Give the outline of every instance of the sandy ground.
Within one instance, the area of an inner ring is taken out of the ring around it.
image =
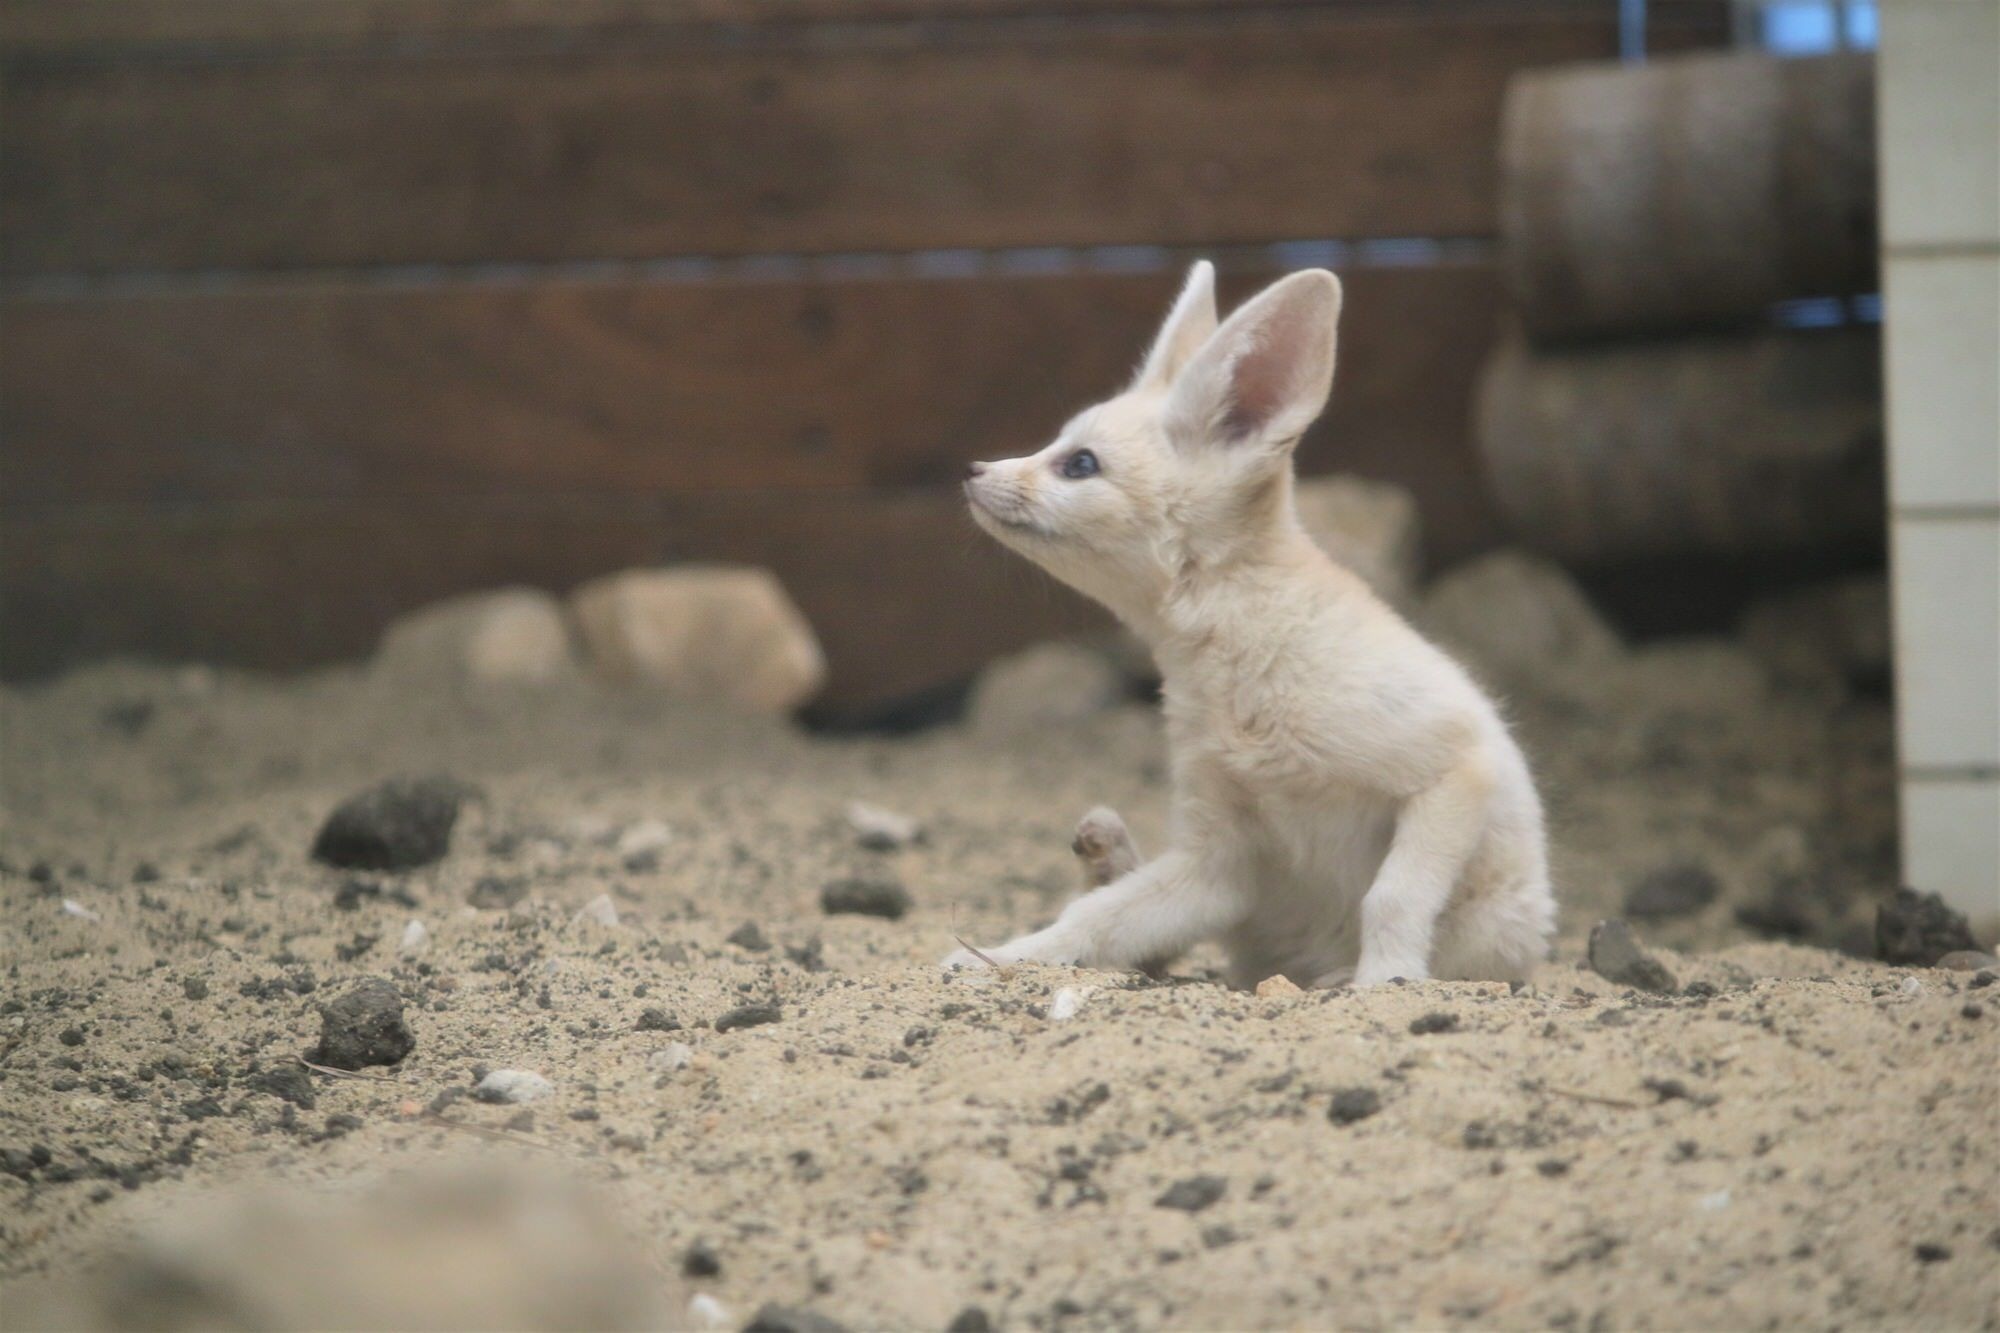
[[[1858,944],[1893,861],[1886,704],[1714,687],[1745,666],[1723,646],[1644,653],[1586,688],[1556,681],[1513,702],[1550,791],[1562,870],[1564,942],[1530,987],[1432,983],[1264,998],[1222,988],[1196,954],[1168,981],[1043,969],[948,980],[934,969],[955,935],[989,941],[1049,916],[1078,885],[1067,836],[1088,805],[1118,805],[1144,845],[1157,844],[1165,794],[1155,716],[1143,705],[1001,739],[949,727],[900,741],[811,739],[784,726],[574,688],[544,694],[416,699],[345,673],[281,685],[203,673],[107,668],[5,696],[0,1052],[0,1219],[0,1305],[43,1311],[49,1282],[102,1272],[125,1239],[232,1181],[278,1182],[301,1193],[467,1152],[548,1165],[603,1190],[673,1323],[742,1322],[769,1300],[865,1328],[943,1328],[973,1306],[1002,1328],[1993,1328],[2000,1325],[2000,994],[1968,974],[1899,969],[1754,935],[1778,929]],[[339,799],[389,774],[437,771],[479,786],[445,860],[337,906],[347,875],[308,860],[313,833]],[[363,976],[390,977],[407,997],[416,1050],[382,1080],[311,1075],[309,1109],[271,1092],[318,1036],[317,1005]],[[1638,926],[1690,989],[1670,998],[1621,991],[1581,966],[1583,933],[1651,872],[1691,864],[1715,879],[1714,903]],[[820,886],[851,875],[899,879],[916,904],[902,921],[822,914]],[[925,841],[890,853],[862,849],[841,813],[856,798],[916,817]],[[490,1067],[544,1073],[555,1092],[527,1108],[454,1099]],[[1219,1179],[1220,1196],[1195,1212],[1158,1203],[1178,1181]],[[718,1034],[714,1019],[748,1002],[779,1005],[778,1022]],[[620,852],[619,838],[649,820],[673,834],[651,858]],[[1340,1124],[1329,1109],[1352,1088],[1375,1093],[1374,1113]],[[488,878],[526,893],[513,909],[467,904]],[[600,893],[612,896],[619,925],[575,918]],[[398,953],[412,918],[430,931],[425,951]],[[1081,993],[1073,1018],[1048,1016],[1062,987]],[[682,1272],[698,1241],[721,1271]],[[641,1028],[650,1008],[680,1028]]]

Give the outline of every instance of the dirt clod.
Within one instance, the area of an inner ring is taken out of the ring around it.
[[[462,805],[473,794],[468,786],[447,776],[390,779],[348,798],[331,813],[312,844],[313,858],[341,868],[387,871],[409,870],[444,858]]]
[[[897,921],[911,909],[912,901],[908,891],[901,883],[886,879],[847,878],[832,881],[823,886],[820,897],[822,909],[828,915],[852,914],[872,916]]]
[[[1965,915],[1949,906],[1937,893],[1920,893],[1901,887],[1891,899],[1879,905],[1876,917],[1876,945],[1878,957],[1892,965],[1930,967],[1954,952],[1979,951]]]
[[[1668,994],[1678,990],[1677,980],[1669,969],[1640,946],[1628,923],[1616,918],[1599,923],[1591,930],[1588,945],[1588,961],[1592,969],[1612,983],[1650,992]]]
[[[401,1062],[415,1047],[415,1038],[404,1017],[404,1000],[395,986],[385,980],[374,978],[361,981],[333,1001],[321,1006],[321,1038],[308,1058],[315,1063],[349,1071]]]

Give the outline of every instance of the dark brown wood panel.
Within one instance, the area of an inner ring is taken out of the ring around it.
[[[0,270],[10,275],[137,270],[247,269],[1065,244],[1203,244],[1291,237],[1491,234],[1495,221],[1497,116],[1508,74],[1525,66],[1606,56],[1614,49],[1614,7],[1275,8],[1153,16],[1144,21],[1002,21],[731,30],[730,39],[364,48],[308,54],[190,53],[153,59],[14,59],[0,79]]]
[[[826,702],[849,709],[891,700],[962,677],[993,655],[1096,620],[1093,611],[974,529],[953,493],[749,495],[640,502],[498,501],[444,505],[412,502],[245,506],[175,513],[149,507],[106,507],[11,521],[0,527],[0,673],[19,678],[117,654],[283,670],[366,656],[393,615],[458,592],[524,582],[560,592],[591,576],[620,568],[696,558],[761,564],[774,569],[822,637],[831,668]]]
[[[722,26],[895,21],[943,22],[996,17],[1069,20],[1241,9],[1243,0],[5,0],[0,3],[0,41],[17,53],[94,57],[141,54],[190,45],[225,48],[408,42],[415,39],[628,37]],[[1606,0],[1256,0],[1262,8],[1332,9],[1392,16],[1451,11],[1474,14],[1531,9],[1549,19],[1602,18]],[[1658,45],[1717,44],[1726,39],[1729,0],[1653,0],[1646,13],[1650,37]]]
[[[1180,275],[1160,274],[707,283],[618,281],[422,286],[303,284],[210,293],[13,299],[0,303],[0,513],[16,516],[99,502],[213,505],[263,501],[456,499],[556,494],[615,497],[949,483],[969,461],[1038,449],[1069,414],[1111,391],[1131,372]],[[1302,455],[1307,470],[1348,470],[1402,482],[1418,492],[1438,552],[1460,554],[1491,535],[1491,515],[1467,439],[1472,384],[1495,334],[1500,298],[1490,266],[1470,263],[1349,272],[1335,404]],[[1273,273],[1229,274],[1224,297],[1239,300]]]

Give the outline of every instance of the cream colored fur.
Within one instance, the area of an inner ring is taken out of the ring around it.
[[[1460,667],[1315,546],[1298,525],[1292,499],[1292,447],[1324,407],[1332,382],[1341,287],[1330,272],[1302,271],[1273,284],[1218,327],[1211,266],[1196,265],[1132,386],[1071,420],[1052,444],[1028,457],[977,465],[965,487],[976,521],[997,539],[1107,606],[1150,644],[1162,672],[1172,780],[1168,850],[1141,865],[1127,843],[1116,878],[1074,900],[1051,926],[981,953],[995,960],[1132,968],[1217,937],[1227,944],[1233,982],[1247,986],[1279,972],[1302,985],[1377,984],[1396,977],[1521,978],[1544,956],[1554,920],[1541,807],[1526,763],[1494,705]],[[1079,449],[1098,460],[1095,475],[1064,476]],[[980,966],[979,957],[961,949],[946,966]],[[1116,814],[1094,811],[1085,827],[1107,828]]]

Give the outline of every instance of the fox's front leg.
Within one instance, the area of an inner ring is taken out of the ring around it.
[[[1119,969],[1136,967],[1151,959],[1174,956],[1198,942],[1221,933],[1240,921],[1248,903],[1242,888],[1186,852],[1171,852],[1072,902],[1051,926],[982,953],[994,963],[1033,962]],[[945,959],[945,968],[981,965],[982,959],[965,949]]]
[[[1432,786],[1409,799],[1399,813],[1391,847],[1362,903],[1360,953],[1353,980],[1356,986],[1377,985],[1397,977],[1413,980],[1428,979],[1435,926],[1487,827],[1493,782],[1481,755],[1469,755]]]

